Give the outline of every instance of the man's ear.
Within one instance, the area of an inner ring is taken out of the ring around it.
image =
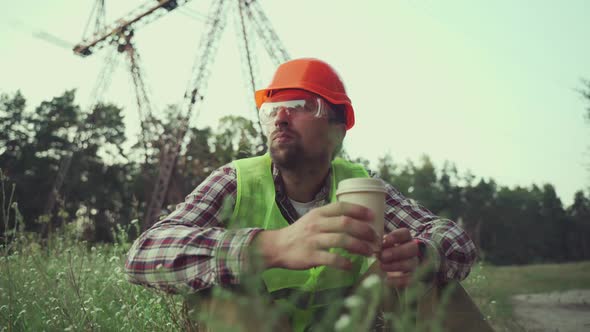
[[[343,141],[346,135],[346,128],[345,124],[334,124],[333,133],[334,136],[338,145],[342,145],[343,143]]]
[[[346,126],[345,124],[341,124],[338,126],[339,132],[341,135],[342,141],[345,138],[347,130],[346,131]]]
[[[332,137],[334,138],[335,148],[332,157],[333,160],[341,151],[343,146],[343,141],[346,135],[346,128],[345,124],[334,124],[334,127],[332,133],[333,133]]]

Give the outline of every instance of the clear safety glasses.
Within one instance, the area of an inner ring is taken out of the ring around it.
[[[260,120],[263,125],[270,125],[274,123],[276,117],[280,111],[284,111],[289,116],[305,115],[318,118],[325,118],[329,117],[331,108],[330,105],[321,98],[317,97],[311,97],[289,100],[265,102],[261,106],[259,110],[260,114]]]

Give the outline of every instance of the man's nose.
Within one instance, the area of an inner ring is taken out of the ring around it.
[[[285,108],[281,108],[276,114],[274,123],[276,127],[281,127],[288,126],[290,121],[289,111]]]

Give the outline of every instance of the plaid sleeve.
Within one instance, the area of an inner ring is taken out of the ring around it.
[[[208,288],[214,285],[222,285],[239,284],[243,263],[246,259],[247,247],[261,229],[249,228],[230,230],[225,228],[224,223],[231,215],[235,202],[237,185],[235,168],[229,164],[214,172],[193,191],[172,213],[145,232],[135,241],[129,251],[126,263],[126,270],[129,281],[173,292],[188,292]]]
[[[407,198],[390,184],[386,184],[388,192],[386,196],[385,226],[387,233],[399,228],[409,228],[414,238],[418,239],[431,248],[430,252],[438,252],[432,258],[437,269],[437,279],[442,282],[453,280],[462,280],[467,277],[473,264],[477,257],[477,251],[475,246],[464,230],[452,221],[438,217],[412,199]]]

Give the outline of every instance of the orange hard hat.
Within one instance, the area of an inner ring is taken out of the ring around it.
[[[322,97],[332,104],[344,106],[346,125],[347,130],[353,126],[355,121],[353,108],[350,99],[347,95],[343,84],[337,72],[328,64],[320,60],[312,58],[302,58],[285,62],[279,66],[269,86],[265,89],[257,90],[255,93],[256,104],[258,108],[263,104],[273,91],[284,89],[302,89],[316,94]]]

